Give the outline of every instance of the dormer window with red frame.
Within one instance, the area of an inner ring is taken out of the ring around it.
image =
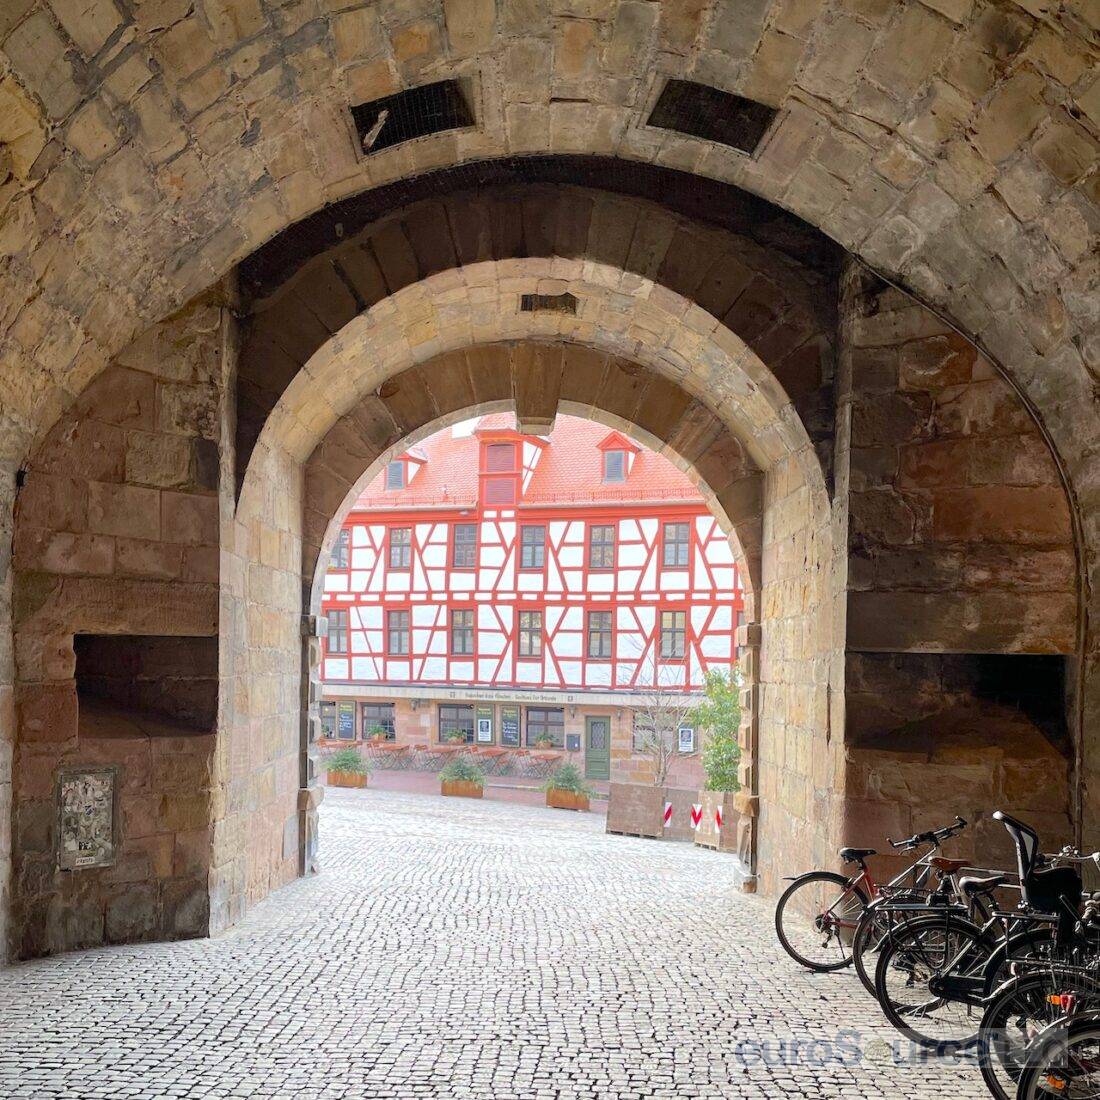
[[[601,479],[604,484],[614,484],[626,482],[640,448],[620,432],[612,431],[597,446],[601,453]]]
[[[489,442],[484,445],[484,464],[482,490],[482,502],[488,506],[513,506],[517,501],[518,476],[516,457],[517,445],[513,442]]]
[[[400,460],[395,460],[388,463],[386,470],[385,481],[385,487],[387,491],[398,490],[405,488],[406,482],[406,465],[404,461]]]

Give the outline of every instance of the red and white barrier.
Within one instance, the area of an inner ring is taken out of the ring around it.
[[[715,826],[716,832],[720,833],[722,826],[722,811],[720,806],[715,809]]]
[[[666,829],[670,825],[673,813],[673,804],[670,802],[665,802],[663,814],[663,825]]]
[[[690,813],[691,828],[697,831],[701,824],[702,814],[702,804],[693,804]]]

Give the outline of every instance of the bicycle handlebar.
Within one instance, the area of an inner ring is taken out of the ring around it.
[[[956,816],[955,822],[949,826],[915,835],[903,841],[895,842],[890,838],[886,838],[891,847],[897,850],[907,850],[926,843],[936,845],[959,832],[967,826],[967,821],[960,816]]]

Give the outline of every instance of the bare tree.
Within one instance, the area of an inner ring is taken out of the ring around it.
[[[662,680],[660,664],[651,656],[649,666],[651,685],[639,693],[639,700],[634,709],[634,725],[635,751],[647,756],[654,764],[654,786],[665,786],[672,761],[679,755],[679,731],[682,726],[694,725],[693,714],[700,701],[697,695],[673,685],[667,677]]]

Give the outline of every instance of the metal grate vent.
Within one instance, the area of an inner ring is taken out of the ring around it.
[[[710,86],[688,81],[670,80],[664,88],[648,121],[649,125],[679,132],[732,147],[748,154],[753,154],[777,113],[776,109]]]
[[[353,107],[351,111],[363,153],[373,153],[409,140],[435,133],[475,126],[475,117],[459,82],[455,80],[445,80],[414,88]]]
[[[567,292],[559,295],[533,294],[523,294],[521,297],[520,312],[553,312],[571,314],[577,314],[577,299],[571,294]]]

